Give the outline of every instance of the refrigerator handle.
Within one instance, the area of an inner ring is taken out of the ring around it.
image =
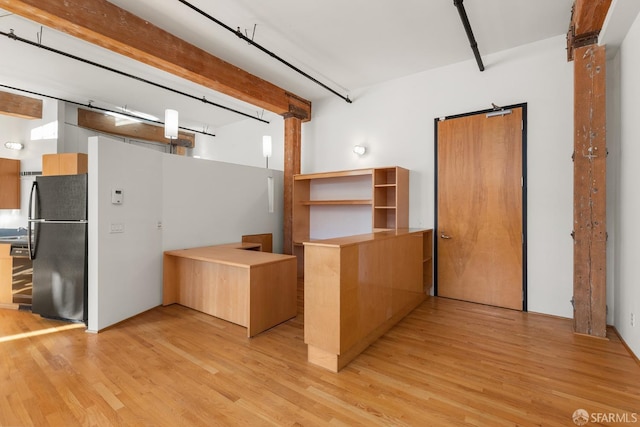
[[[32,240],[34,235],[33,230],[35,226],[32,215],[34,211],[34,192],[36,196],[36,204],[38,199],[37,190],[37,183],[35,180],[32,185],[29,198],[28,215],[27,238],[27,242],[29,254],[29,257],[32,261],[35,257],[35,240]]]

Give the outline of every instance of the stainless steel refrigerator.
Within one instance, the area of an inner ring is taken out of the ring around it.
[[[29,201],[28,237],[30,256],[33,261],[33,279],[32,312],[45,317],[87,323],[87,251],[88,224],[87,203],[87,174],[79,175],[49,176],[38,176],[32,186]]]

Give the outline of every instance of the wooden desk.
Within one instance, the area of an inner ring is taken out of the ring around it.
[[[294,256],[260,252],[260,245],[249,243],[232,244],[168,251],[164,252],[163,305],[177,303],[248,328],[246,336],[251,337],[297,315],[296,260]]]
[[[308,361],[335,372],[339,371],[365,349],[423,301],[426,297],[423,275],[423,255],[426,230],[401,229],[396,231],[387,231],[304,243],[305,258],[304,263],[305,288],[304,293],[304,339],[308,347]]]

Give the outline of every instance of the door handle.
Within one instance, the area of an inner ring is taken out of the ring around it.
[[[441,239],[443,239],[447,240],[452,238],[451,236],[447,235],[443,232],[442,232],[440,236]]]
[[[36,216],[35,211],[35,207],[34,202],[37,203],[38,193],[37,181],[33,181],[29,197],[28,214],[27,237],[27,244],[29,255],[29,259],[31,260],[35,259],[35,233],[32,231],[35,226],[33,218]],[[34,198],[34,192],[36,196],[34,200]]]

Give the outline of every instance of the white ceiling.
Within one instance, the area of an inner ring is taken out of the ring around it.
[[[188,0],[194,5],[233,28],[239,28],[251,37],[255,26],[254,41],[311,75],[344,96],[366,86],[474,58],[453,0],[333,0],[313,1],[275,0]],[[179,109],[181,126],[211,131],[220,126],[247,118],[123,76],[0,36],[0,84],[12,86],[62,98],[107,108],[123,107],[162,116],[165,108]],[[335,96],[176,0],[110,0],[114,4],[247,71],[311,101]],[[567,32],[573,0],[467,0],[464,4],[482,56]],[[238,110],[270,120],[276,116],[257,108],[50,29],[41,31],[43,44]],[[9,33],[12,28],[17,36],[37,42],[40,25],[0,10],[0,32]],[[469,62],[469,73],[480,72],[474,62]],[[491,63],[486,63],[486,72],[491,72]]]

